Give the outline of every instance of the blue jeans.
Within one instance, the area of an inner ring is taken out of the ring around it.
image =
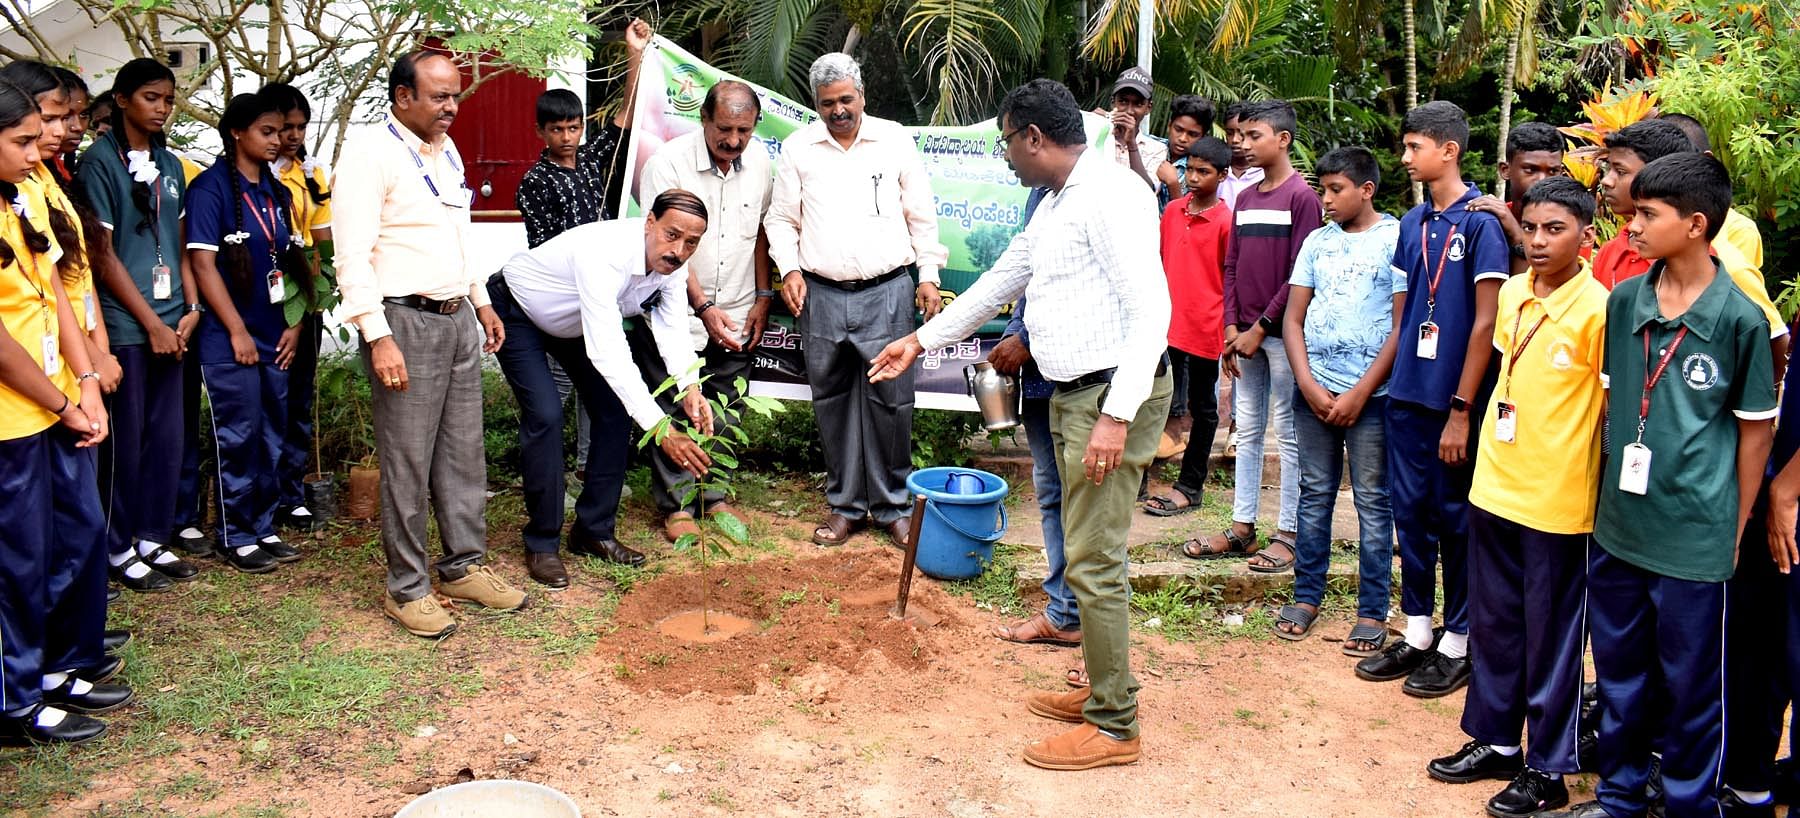
[[[1062,521],[1062,487],[1050,425],[1049,399],[1025,399],[1023,403],[1022,420],[1033,459],[1033,483],[1039,506],[1049,572],[1042,586],[1049,599],[1044,616],[1059,630],[1080,629],[1080,617],[1074,594],[1065,581],[1066,562]]]
[[[1348,463],[1359,526],[1358,618],[1385,620],[1389,606],[1394,535],[1386,472],[1385,425],[1386,396],[1371,397],[1352,426],[1338,427],[1327,424],[1315,415],[1297,389],[1294,393],[1294,427],[1299,449],[1306,453],[1300,468],[1294,595],[1295,602],[1317,606],[1322,603],[1330,559],[1333,514],[1344,467]]]
[[[1267,424],[1273,422],[1280,449],[1280,506],[1277,517],[1277,530],[1285,532],[1296,531],[1299,488],[1299,450],[1294,437],[1294,417],[1295,383],[1282,338],[1265,338],[1255,356],[1236,359],[1240,372],[1234,391],[1235,415],[1239,432],[1235,466],[1235,496],[1232,521],[1253,526],[1257,524]]]

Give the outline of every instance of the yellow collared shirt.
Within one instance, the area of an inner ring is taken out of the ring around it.
[[[308,172],[302,163],[289,161],[277,167],[276,177],[288,191],[294,214],[294,222],[307,246],[314,245],[313,232],[330,229],[332,218],[330,198],[323,202],[315,202],[306,183]],[[329,181],[323,168],[315,167],[310,174],[318,188],[329,197],[330,190]]]
[[[41,368],[44,361],[43,338],[60,338],[54,282],[57,272],[49,254],[33,254],[26,245],[21,221],[10,206],[0,206],[0,237],[13,249],[14,261],[0,268],[0,320],[5,329]],[[57,423],[58,416],[19,393],[0,384],[0,440],[15,440],[37,434]],[[80,398],[76,378],[59,346],[57,355],[62,363],[50,380],[72,401]]]

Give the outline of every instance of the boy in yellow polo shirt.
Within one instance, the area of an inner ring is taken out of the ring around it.
[[[1593,242],[1594,197],[1576,181],[1560,176],[1539,182],[1524,195],[1520,217],[1531,272],[1510,279],[1500,289],[1494,340],[1500,359],[1498,384],[1487,407],[1470,495],[1471,639],[1478,644],[1461,727],[1473,739],[1457,752],[1428,764],[1431,777],[1453,783],[1512,777],[1512,783],[1488,802],[1487,813],[1497,817],[1522,816],[1568,804],[1563,774],[1577,772],[1578,715],[1582,680],[1586,546],[1595,518],[1601,444],[1598,432],[1606,399],[1601,377],[1608,291],[1594,279],[1579,253]],[[1529,724],[1531,745],[1521,758],[1520,739]]]

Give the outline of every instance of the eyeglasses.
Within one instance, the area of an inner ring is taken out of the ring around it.
[[[1012,137],[1021,133],[1028,129],[1031,126],[1027,125],[1002,133],[1002,145],[1009,145]]]

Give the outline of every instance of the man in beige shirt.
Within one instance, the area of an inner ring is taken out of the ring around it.
[[[942,306],[937,284],[948,253],[938,240],[936,212],[927,174],[912,138],[898,123],[865,115],[860,66],[845,53],[827,53],[812,64],[809,79],[821,120],[803,127],[785,140],[765,227],[771,258],[784,275],[782,297],[798,318],[815,412],[827,467],[826,496],[833,513],[813,533],[815,543],[838,546],[869,519],[900,541],[909,531],[907,491],[914,392],[911,370],[894,379],[871,385],[862,374],[885,345],[914,331],[916,305],[929,320]]]
[[[348,139],[334,168],[335,264],[342,295],[341,316],[360,330],[364,362],[371,378],[376,452],[382,468],[382,541],[388,565],[384,613],[418,636],[441,637],[455,630],[457,622],[433,599],[427,556],[429,499],[439,525],[445,555],[435,563],[443,595],[497,609],[519,609],[527,598],[485,566],[485,457],[482,434],[480,354],[499,350],[505,332],[467,255],[471,194],[463,178],[463,163],[447,133],[462,86],[459,67],[443,53],[420,50],[399,57],[389,75],[390,112],[383,122]]]
[[[769,205],[773,182],[767,148],[752,138],[760,113],[760,101],[753,89],[740,81],[722,80],[710,88],[701,105],[701,129],[676,137],[663,145],[645,167],[640,201],[652,202],[664,191],[681,188],[701,198],[710,216],[705,234],[687,264],[687,302],[703,335],[694,342],[703,362],[703,388],[710,398],[736,398],[735,381],[748,377],[773,298],[767,240],[761,224]],[[665,534],[671,542],[697,530],[693,508],[683,508],[681,501],[693,478],[658,449],[652,451],[652,496],[665,520]],[[656,386],[669,376],[646,323],[639,320],[627,334],[646,381]],[[725,496],[714,492],[700,500],[709,512],[724,504]],[[666,412],[676,411],[673,400],[662,398]]]

